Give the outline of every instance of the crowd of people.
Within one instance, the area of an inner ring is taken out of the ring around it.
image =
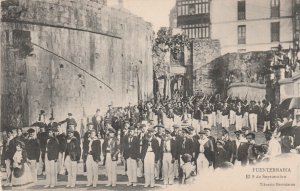
[[[128,178],[127,186],[137,186],[138,177],[144,177],[144,187],[154,187],[156,181],[163,181],[163,185],[172,185],[176,179],[183,184],[190,183],[195,176],[202,176],[211,171],[255,164],[262,161],[267,161],[283,153],[287,153],[294,149],[299,149],[300,141],[300,127],[298,127],[299,119],[295,119],[293,132],[283,133],[280,127],[293,120],[293,115],[282,112],[278,114],[278,108],[265,100],[261,102],[242,100],[238,98],[226,98],[222,99],[218,96],[197,95],[189,98],[183,97],[166,98],[155,102],[153,100],[145,102],[141,101],[136,105],[123,108],[110,106],[103,116],[99,108],[83,129],[79,127],[71,112],[66,119],[57,123],[52,116],[48,125],[43,120],[34,124],[40,128],[33,127],[24,132],[20,127],[15,132],[10,129],[6,131],[2,153],[2,162],[6,170],[6,186],[12,186],[16,188],[28,187],[37,181],[38,171],[38,164],[42,163],[42,171],[46,176],[46,183],[45,188],[57,186],[57,174],[68,176],[66,187],[75,187],[79,161],[83,162],[83,170],[87,178],[87,187],[97,187],[99,169],[99,165],[104,165],[106,169],[107,181],[107,187],[116,186],[117,182],[116,168],[118,164],[122,164],[124,173]],[[256,145],[256,140],[259,124],[262,124],[265,140]],[[231,138],[233,132],[235,137]],[[45,113],[41,112],[40,116]]]

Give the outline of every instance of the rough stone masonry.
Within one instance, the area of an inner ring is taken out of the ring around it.
[[[109,8],[99,1],[63,0],[8,0],[1,3],[2,12],[1,23],[1,67],[0,71],[1,77],[0,83],[1,93],[1,129],[28,126],[37,120],[40,110],[45,110],[48,118],[52,110],[56,121],[65,119],[68,112],[71,112],[78,121],[84,121],[89,115],[93,115],[97,107],[106,110],[108,103],[117,106],[122,106],[130,102],[135,103],[139,99],[146,99],[152,97],[153,88],[152,43],[154,33],[150,24],[122,9]],[[104,82],[104,84],[74,66],[67,61],[72,62]]]

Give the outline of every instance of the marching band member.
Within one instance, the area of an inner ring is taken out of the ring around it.
[[[227,102],[226,101],[222,109],[222,127],[226,128],[227,130],[229,127],[229,121],[228,117],[229,113],[229,110]]]
[[[236,131],[241,130],[243,124],[241,123],[243,122],[242,119],[242,105],[240,101],[239,100],[235,108],[236,118],[236,130],[238,130]]]
[[[234,125],[236,121],[235,116],[236,115],[234,105],[234,101],[232,101],[229,105],[229,121],[230,125]]]
[[[172,185],[174,182],[174,164],[177,159],[178,161],[178,146],[176,140],[173,139],[171,135],[171,133],[169,129],[165,129],[165,135],[163,138],[163,169],[164,185]]]
[[[98,165],[101,159],[100,157],[101,153],[101,143],[99,139],[97,138],[95,129],[92,129],[89,131],[90,135],[88,139],[85,143],[86,144],[88,149],[87,152],[86,165],[87,169],[87,178],[88,182],[86,186],[88,187],[92,185],[95,188],[97,186],[98,176]]]
[[[145,188],[150,186],[152,189],[155,185],[154,173],[155,169],[155,163],[156,165],[159,159],[159,144],[158,140],[154,137],[154,129],[149,127],[146,139],[143,140],[143,144],[142,148],[141,157],[144,161],[144,165],[145,169],[144,168],[145,184]]]
[[[37,163],[39,162],[40,154],[40,145],[36,137],[34,128],[33,130],[31,127],[27,132],[28,132],[28,137],[26,141],[25,142],[25,149],[27,153],[28,163],[29,169],[30,167],[31,172],[34,182],[37,182]]]
[[[158,125],[153,127],[156,132],[155,136],[159,143],[159,153],[158,160],[155,166],[155,180],[163,180],[162,167],[162,161],[163,155],[162,157],[163,151],[163,138],[164,130],[164,126]]]
[[[214,152],[214,144],[207,136],[205,131],[203,130],[199,132],[199,137],[197,141],[195,143],[195,160],[197,164],[197,172],[198,176],[200,174],[201,176],[207,172],[208,168],[213,165],[214,156],[213,158]]]
[[[128,180],[127,186],[131,186],[131,185],[135,187],[137,184],[137,161],[139,160],[140,146],[139,138],[135,136],[134,135],[134,128],[132,125],[129,129],[128,134],[124,137],[123,142],[123,156],[126,161],[127,166],[127,170]]]
[[[271,119],[270,116],[271,104],[265,100],[263,100],[262,103],[263,103],[264,119],[264,125],[263,132],[266,132],[267,130],[271,130],[270,119]]]
[[[52,188],[56,186],[57,182],[57,165],[56,163],[58,158],[59,152],[59,145],[58,141],[55,137],[54,134],[53,129],[49,129],[48,132],[48,137],[46,145],[45,161],[46,175],[46,185],[44,186],[45,188],[50,187]]]
[[[145,136],[146,126],[147,128],[146,124],[141,124],[140,127],[140,132],[138,136],[139,142],[139,152],[141,152],[142,148],[142,143],[144,138],[145,140]],[[139,160],[138,163],[138,167],[137,171],[138,169],[137,176],[139,177],[143,177],[144,175],[144,160],[143,162],[140,158]]]
[[[58,141],[59,145],[58,148],[59,146],[59,152],[57,164],[57,170],[58,174],[60,174],[64,175],[65,171],[63,164],[64,158],[65,153],[64,153],[66,149],[66,135],[63,131],[62,127],[59,124],[57,127],[58,131],[56,133],[56,137]]]
[[[103,154],[105,158],[105,165],[107,173],[108,179],[106,186],[109,187],[111,186],[114,187],[116,186],[117,178],[116,170],[118,158],[118,155],[120,151],[120,140],[118,140],[115,136],[116,131],[112,128],[109,128],[108,130],[109,136],[104,141],[102,147]]]
[[[84,176],[88,175],[87,174],[87,167],[86,163],[89,152],[89,144],[88,144],[91,133],[91,130],[95,130],[93,126],[93,123],[89,123],[87,124],[88,130],[84,133],[83,138],[83,143],[82,143],[83,145],[82,150],[83,150],[82,154],[83,164],[83,168]]]
[[[15,145],[13,141],[13,132],[12,130],[8,130],[6,131],[7,135],[7,140],[4,141],[3,155],[5,163],[6,169],[6,184],[5,182],[4,186],[10,186],[11,184],[11,170],[12,166],[13,158],[15,151]]]
[[[66,187],[68,188],[69,187],[74,188],[76,184],[77,166],[77,162],[79,161],[80,157],[80,146],[78,141],[76,137],[74,136],[74,132],[72,128],[69,128],[67,131],[67,140],[65,154],[64,166],[66,167],[68,174],[68,182]]]
[[[247,100],[244,100],[242,104],[242,114],[243,122],[242,127],[249,127],[249,106]]]

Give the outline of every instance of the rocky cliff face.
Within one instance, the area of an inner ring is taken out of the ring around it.
[[[117,106],[121,106],[130,102],[135,103],[140,98],[145,99],[152,96],[153,84],[152,46],[153,32],[150,24],[135,16],[121,9],[106,8],[105,1],[90,1],[46,0],[42,1],[32,0],[2,1],[1,54],[1,128],[27,126],[36,121],[40,110],[45,110],[49,118],[52,110],[57,121],[64,119],[69,111],[79,120],[93,114],[97,108],[106,110],[107,104],[113,104]],[[70,63],[77,65],[88,73],[82,71]],[[98,77],[98,81],[91,76]]]

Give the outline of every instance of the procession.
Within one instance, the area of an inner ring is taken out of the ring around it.
[[[85,187],[97,187],[98,183],[99,166],[104,166],[107,178],[106,187],[117,187],[117,166],[122,169],[122,175],[127,176],[127,186],[137,187],[138,177],[142,177],[144,187],[155,187],[158,183],[165,186],[176,184],[188,184],[192,182],[194,177],[203,176],[209,171],[232,168],[236,166],[245,166],[271,160],[276,156],[293,151],[299,152],[300,138],[300,133],[299,119],[294,119],[288,111],[271,106],[266,100],[262,100],[262,105],[253,101],[240,100],[239,98],[229,98],[222,100],[215,96],[208,97],[204,95],[178,100],[160,100],[156,105],[149,101],[144,102],[141,100],[138,105],[130,106],[123,108],[110,106],[102,116],[99,108],[83,130],[77,123],[70,112],[65,120],[56,123],[53,117],[49,117],[49,124],[45,120],[47,116],[43,110],[39,115],[39,120],[26,131],[19,129],[15,131],[7,131],[4,142],[1,161],[6,170],[6,180],[4,186],[20,187],[34,185],[37,181],[38,171],[47,178],[45,188],[53,188],[57,186],[57,174],[67,176],[65,187],[76,188],[76,177],[79,173],[78,166],[83,165],[83,174],[87,179]],[[289,130],[281,127],[292,121],[294,130]]]
[[[100,0],[1,0],[0,55],[0,163],[2,190],[154,190],[261,191],[299,191],[300,183],[300,0]]]

